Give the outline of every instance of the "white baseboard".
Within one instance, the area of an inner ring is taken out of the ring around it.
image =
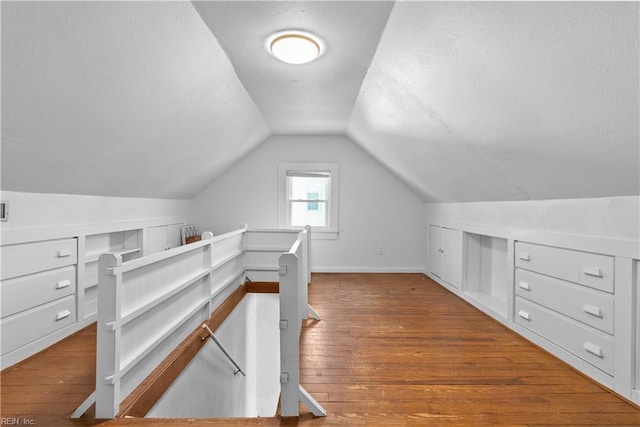
[[[419,273],[426,274],[426,269],[419,267],[316,267],[312,268],[312,273]]]

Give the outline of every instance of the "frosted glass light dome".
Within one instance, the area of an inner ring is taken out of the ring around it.
[[[293,31],[288,31],[275,34],[268,44],[268,49],[273,56],[286,63],[295,65],[308,63],[318,58],[321,52],[320,44],[314,36],[308,33]]]

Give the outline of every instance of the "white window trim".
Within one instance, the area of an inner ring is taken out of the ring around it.
[[[339,167],[338,163],[297,163],[284,162],[279,164],[278,177],[278,219],[280,228],[289,228],[287,214],[288,210],[287,185],[287,171],[308,172],[329,172],[331,176],[330,180],[329,199],[329,228],[315,229],[312,226],[312,239],[337,239],[339,232],[338,217],[339,211]]]

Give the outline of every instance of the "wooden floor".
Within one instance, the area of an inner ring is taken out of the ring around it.
[[[120,419],[97,423],[90,415],[79,421],[68,420],[68,416],[94,388],[95,362],[95,327],[88,328],[64,342],[2,373],[1,416],[30,420],[37,426],[81,425],[130,426],[236,425],[383,426],[428,425],[560,425],[640,425],[640,410],[603,389],[420,274],[315,274],[310,289],[310,303],[323,318],[320,322],[309,322],[302,336],[302,385],[328,410],[327,418],[313,418],[305,408],[300,419],[262,418],[258,419],[186,420]]]

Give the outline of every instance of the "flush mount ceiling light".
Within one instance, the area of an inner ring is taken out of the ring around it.
[[[272,35],[267,41],[267,49],[273,56],[282,61],[289,64],[304,64],[312,61],[318,58],[322,52],[321,44],[317,37],[307,32],[299,31],[283,31]]]

